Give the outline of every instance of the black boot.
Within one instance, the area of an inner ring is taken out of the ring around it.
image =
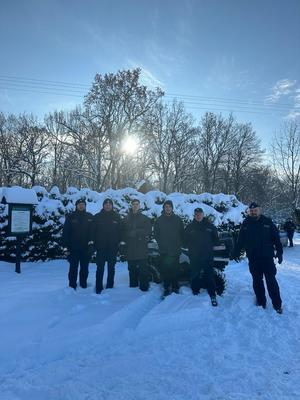
[[[173,283],[172,286],[172,290],[175,294],[179,294],[179,286],[177,282],[175,283]]]
[[[266,302],[260,302],[256,301],[256,306],[261,307],[264,309],[266,309]]]
[[[211,299],[211,303],[213,307],[219,306],[218,305],[217,301],[216,296],[212,296]]]
[[[110,289],[114,287],[114,283],[109,282],[109,283],[106,284],[106,289]]]
[[[69,287],[73,288],[76,292],[76,289],[77,285],[75,284],[76,285],[72,284],[69,283]]]
[[[96,294],[101,294],[102,290],[103,290],[103,286],[96,286],[95,290]]]

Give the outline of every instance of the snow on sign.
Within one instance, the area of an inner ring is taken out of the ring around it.
[[[9,208],[9,234],[13,236],[28,234],[31,232],[32,222],[32,206],[38,203],[37,195],[34,190],[30,189],[26,189],[18,187],[11,188],[3,188],[1,196],[1,203],[8,204]]]
[[[33,189],[27,189],[16,186],[16,187],[7,188],[3,188],[2,191],[1,198],[1,202],[7,204],[26,204],[33,205],[38,203],[38,199],[36,193]]]

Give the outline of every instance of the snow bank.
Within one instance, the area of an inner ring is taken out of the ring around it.
[[[150,291],[144,294],[138,288],[129,288],[127,265],[119,262],[116,267],[116,284],[114,289],[105,289],[100,296],[94,293],[95,266],[91,264],[87,289],[74,290],[67,287],[68,263],[63,260],[32,264],[27,262],[22,266],[24,273],[20,276],[14,273],[14,265],[0,262],[0,319],[4,321],[1,326],[0,357],[0,386],[1,400],[130,400],[134,399],[141,400],[286,400],[299,399],[300,387],[300,342],[299,338],[300,324],[299,312],[300,292],[300,237],[296,236],[296,247],[285,249],[283,264],[278,267],[278,279],[283,300],[283,314],[279,315],[275,312],[269,299],[265,310],[255,306],[251,279],[246,260],[238,264],[231,262],[227,269],[227,290],[224,296],[218,298],[219,306],[212,308],[206,291],[201,291],[200,296],[193,296],[189,288],[182,287],[178,296],[174,294],[160,302],[161,288],[152,283]]]

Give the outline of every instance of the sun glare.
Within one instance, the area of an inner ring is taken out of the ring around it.
[[[127,154],[130,155],[134,155],[132,154],[136,153],[138,146],[138,142],[136,138],[132,136],[128,136],[123,142],[122,147],[122,151]]]

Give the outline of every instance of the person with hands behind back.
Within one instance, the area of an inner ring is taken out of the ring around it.
[[[192,290],[194,295],[199,294],[200,288],[203,281],[210,297],[212,306],[216,306],[218,305],[216,297],[216,285],[214,277],[213,260],[214,246],[219,244],[218,233],[216,227],[209,221],[204,218],[204,212],[202,208],[197,207],[194,211],[194,218],[192,222],[188,224],[185,230],[185,234],[184,241],[189,251],[190,267],[191,273],[190,277]]]
[[[148,260],[148,242],[152,229],[151,220],[140,211],[140,201],[136,198],[131,201],[131,207],[127,216],[122,221],[122,240],[126,247],[126,257],[128,262],[129,280],[129,287],[139,287],[143,291],[147,291],[149,287],[150,274],[147,262]]]
[[[107,263],[107,279],[106,288],[109,289],[114,288],[115,267],[119,245],[121,238],[121,220],[119,215],[113,208],[113,202],[111,198],[106,198],[103,202],[103,206],[100,212],[94,215],[94,244],[97,252],[96,257],[97,270],[96,271],[96,293],[101,294],[103,287],[103,280],[105,264]]]
[[[70,264],[68,276],[69,280],[69,286],[76,290],[77,284],[78,267],[80,263],[79,283],[82,288],[87,288],[87,280],[89,271],[88,268],[93,251],[93,215],[86,211],[86,201],[83,199],[78,199],[75,204],[76,210],[67,216],[63,228],[62,240],[64,248],[64,252],[67,257]]]
[[[179,259],[184,236],[184,226],[180,217],[173,212],[173,202],[170,200],[166,200],[163,205],[162,214],[157,219],[154,224],[154,238],[158,244],[160,256],[160,266],[164,289],[164,293],[163,297],[168,296],[172,291],[175,293],[179,293],[179,285],[178,281],[179,275]]]
[[[269,295],[272,301],[273,307],[277,313],[282,314],[282,303],[279,286],[275,276],[277,271],[274,261],[274,257],[278,259],[278,263],[281,264],[283,260],[283,249],[281,244],[278,230],[272,220],[263,215],[261,208],[256,202],[252,202],[249,206],[248,211],[248,215],[241,225],[235,249],[235,254],[234,259],[238,261],[241,250],[245,249],[249,264],[249,268],[253,281],[253,287],[256,297],[256,304],[266,309],[266,300],[264,283],[263,278],[265,279]],[[277,252],[274,254],[274,249]]]

